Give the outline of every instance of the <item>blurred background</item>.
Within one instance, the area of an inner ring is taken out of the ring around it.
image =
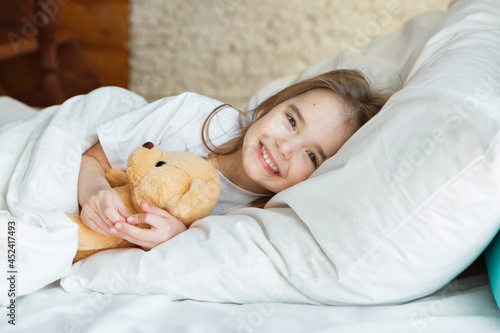
[[[188,91],[193,91],[238,106],[244,105],[259,88],[274,79],[298,73],[310,65],[333,55],[342,49],[358,46],[375,37],[393,31],[409,18],[425,11],[447,8],[449,0],[253,0],[22,0],[11,1],[2,0],[0,4],[0,93],[7,94],[35,106],[45,106],[59,103],[76,94],[85,93],[100,86],[113,85],[124,87],[140,94],[150,101]]]

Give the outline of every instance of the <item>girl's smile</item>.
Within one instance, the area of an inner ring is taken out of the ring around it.
[[[256,152],[264,168],[268,171],[270,175],[275,176],[279,176],[279,170],[272,156],[268,151],[266,147],[261,143],[260,142]]]

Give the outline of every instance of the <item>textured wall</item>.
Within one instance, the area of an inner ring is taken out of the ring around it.
[[[332,55],[342,48],[359,45],[371,38],[392,31],[410,17],[422,12],[434,9],[446,9],[449,0],[262,0],[131,0],[130,84],[130,89],[139,93],[151,101],[166,96],[192,91],[212,97],[237,106],[243,105],[255,91],[268,82],[278,77],[297,73],[309,65]]]

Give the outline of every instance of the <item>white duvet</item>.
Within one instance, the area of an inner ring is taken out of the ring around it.
[[[0,279],[0,299],[2,304],[8,301],[6,290],[15,289],[16,296],[31,293],[63,276],[70,268],[77,246],[76,225],[64,215],[64,211],[77,213],[77,183],[81,154],[98,140],[95,131],[97,125],[125,112],[135,109],[147,103],[141,97],[127,90],[107,87],[99,89],[87,95],[74,97],[59,106],[55,106],[36,112],[7,98],[0,100],[1,118],[0,139],[0,249],[1,267],[15,277],[17,286],[13,289],[5,278]]]

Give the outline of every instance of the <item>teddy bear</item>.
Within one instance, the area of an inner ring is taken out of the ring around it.
[[[195,221],[209,215],[217,203],[220,196],[221,186],[216,158],[206,159],[189,152],[164,152],[157,146],[149,141],[143,145],[134,149],[127,160],[127,172],[120,169],[114,168],[106,170],[106,178],[112,187],[117,191],[130,214],[142,213],[140,206],[141,202],[164,209],[180,220],[188,227]],[[119,238],[98,233],[85,225],[78,216],[67,213],[70,218],[78,224],[78,250],[72,262],[76,262],[100,251],[113,248],[136,247],[136,245]],[[148,228],[147,224],[138,227]]]

